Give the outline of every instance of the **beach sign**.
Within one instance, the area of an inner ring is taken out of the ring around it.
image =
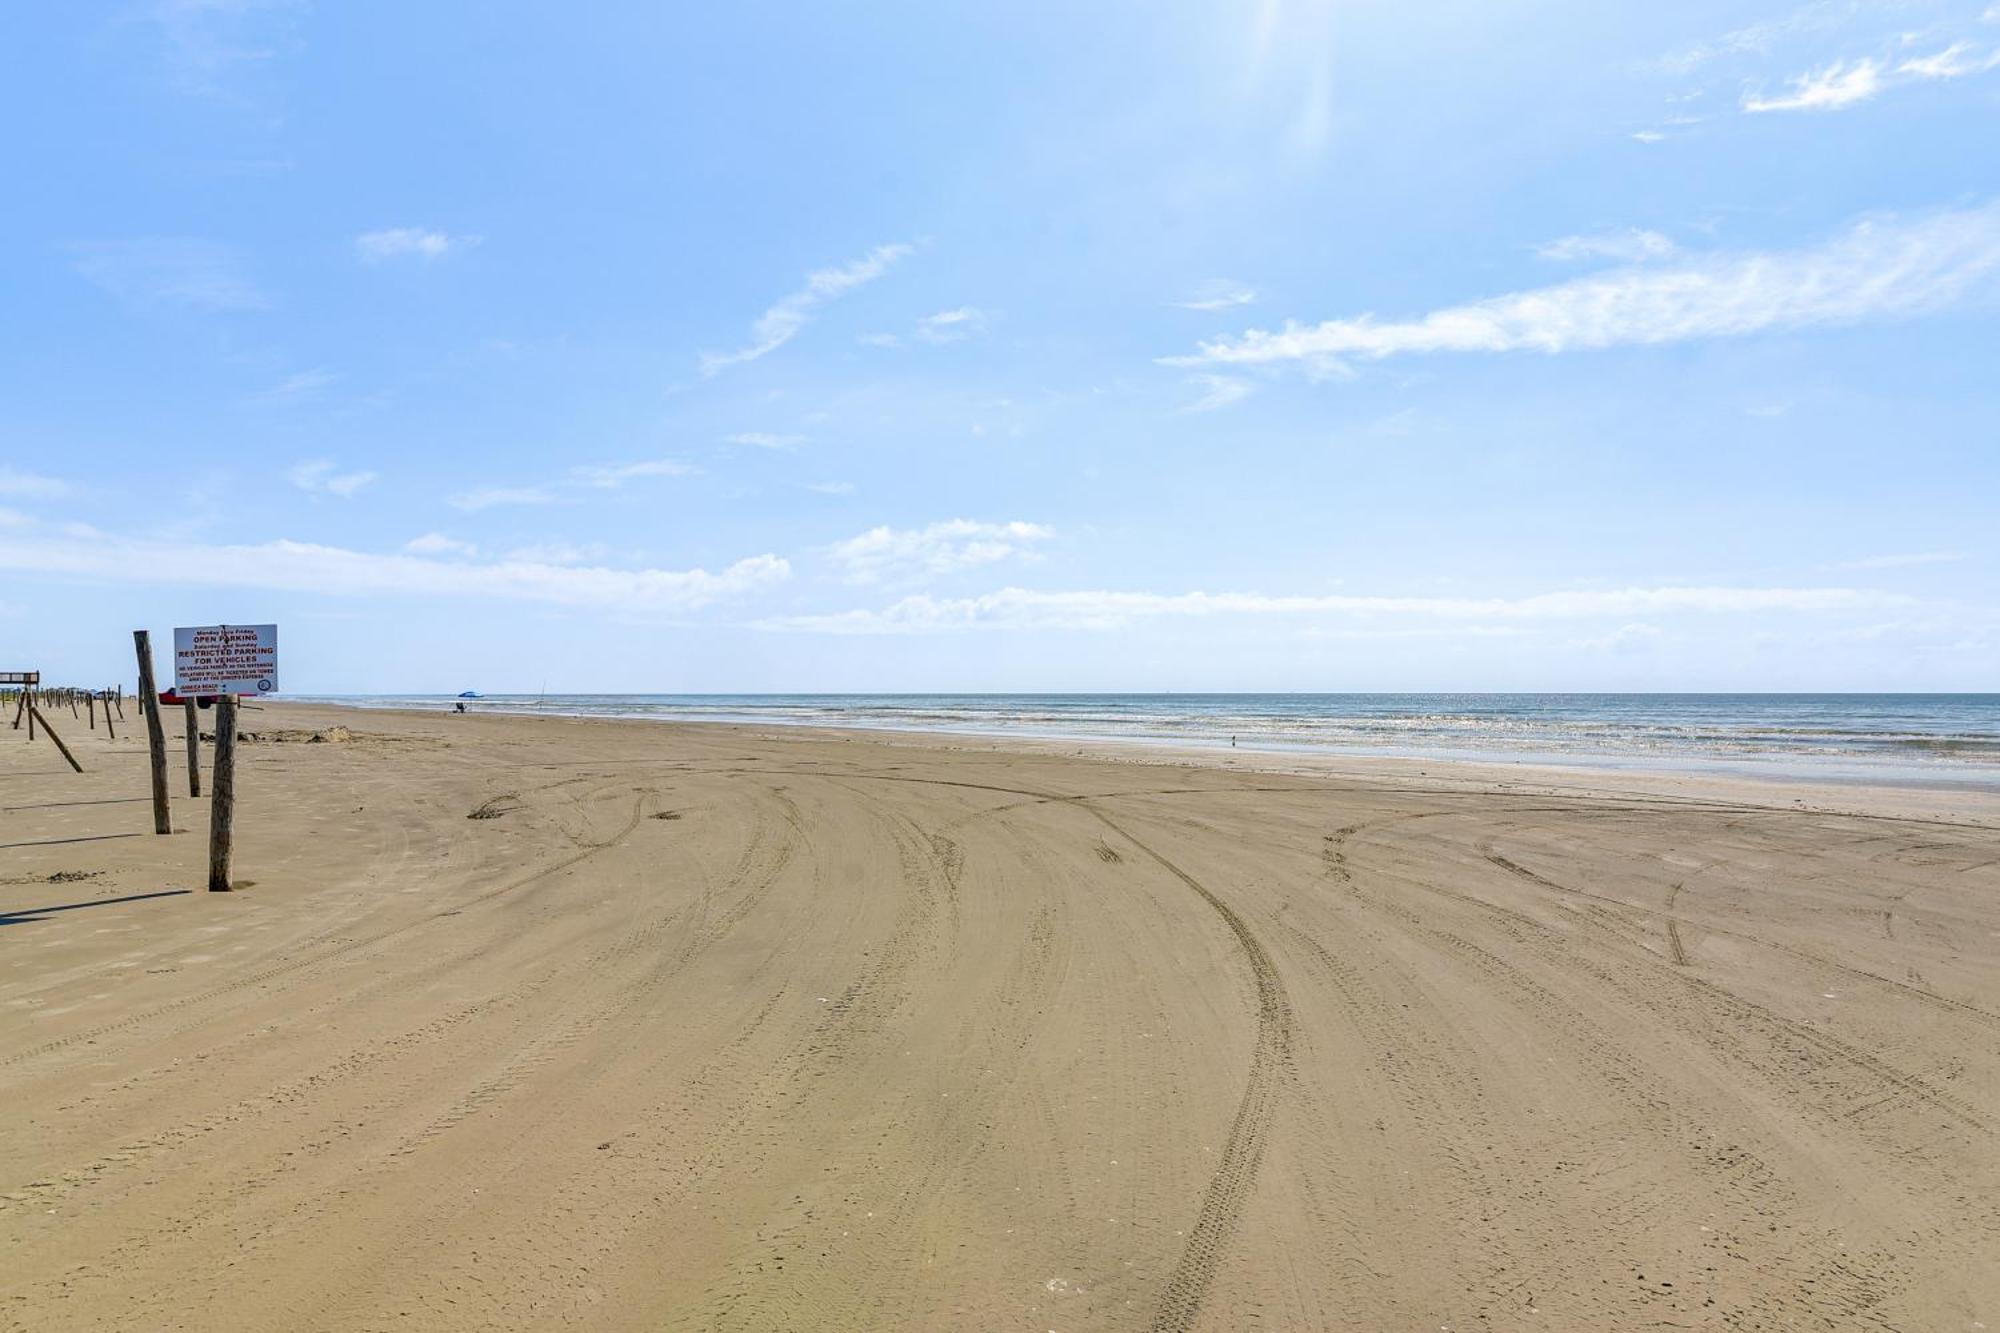
[[[183,697],[268,694],[277,691],[277,628],[275,624],[175,628],[175,691]]]

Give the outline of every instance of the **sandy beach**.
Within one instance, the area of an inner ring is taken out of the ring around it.
[[[2000,793],[1473,769],[1432,762],[1292,759],[826,731],[280,707],[245,715],[235,894],[202,893],[207,804],[186,799],[178,716],[168,717],[176,835],[151,834],[143,731],[131,711],[117,741],[54,717],[88,772],[73,776],[48,744],[0,736],[0,1327],[23,1330],[698,1329],[1978,1330],[2000,1321]]]

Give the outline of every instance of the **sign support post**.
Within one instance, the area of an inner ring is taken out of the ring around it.
[[[230,867],[233,840],[234,788],[234,759],[237,701],[234,695],[224,694],[216,700],[215,755],[213,760],[208,887],[209,892],[231,892]]]
[[[201,794],[201,786],[199,756],[199,733],[196,701],[190,698],[183,701],[184,713],[185,741],[187,753],[189,791],[190,798],[198,798]]]
[[[135,648],[138,666],[139,689],[147,727],[151,776],[151,791],[156,835],[165,835],[171,832],[164,733],[159,714],[158,695],[154,680],[149,630],[134,630]]]

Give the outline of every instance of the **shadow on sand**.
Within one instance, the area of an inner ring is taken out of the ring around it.
[[[108,898],[101,898],[67,904],[0,912],[0,928],[45,920],[49,914],[71,911],[85,908],[134,902],[173,896],[181,896],[193,892],[187,889],[167,890]]]

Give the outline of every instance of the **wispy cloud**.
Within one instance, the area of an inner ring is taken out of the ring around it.
[[[329,495],[344,499],[349,498],[378,478],[378,474],[372,471],[341,472],[335,462],[323,458],[299,463],[287,472],[287,478],[295,487],[314,495]]]
[[[1897,61],[1886,58],[1864,57],[1845,62],[1837,61],[1789,80],[1786,91],[1773,95],[1745,91],[1741,109],[1753,113],[1838,110],[1868,101],[1891,89],[1912,83],[1951,80],[2000,68],[2000,47],[1981,51],[1971,41],[1959,40],[1931,54]]]
[[[573,484],[598,489],[617,488],[630,480],[653,477],[676,477],[696,474],[701,470],[692,464],[676,459],[651,459],[621,464],[581,466],[572,469],[570,475]]]
[[[892,349],[900,347],[903,340],[894,333],[875,332],[857,335],[857,341],[863,345],[877,348]]]
[[[156,0],[139,11],[156,25],[163,41],[163,55],[170,83],[181,93],[238,101],[231,88],[232,76],[267,63],[298,46],[293,27],[305,7],[303,0]]]
[[[1254,303],[1258,295],[1254,288],[1226,279],[1212,279],[1202,283],[1192,298],[1169,303],[1179,308],[1207,312],[1217,312],[1241,307]]]
[[[775,618],[762,623],[765,627],[851,634],[935,633],[961,630],[1038,628],[1115,629],[1143,619],[1236,616],[1344,618],[1398,617],[1479,621],[1553,621],[1655,614],[1747,614],[1836,612],[1911,604],[1908,597],[1851,588],[1768,588],[1688,586],[1553,592],[1522,597],[1466,598],[1371,596],[1271,596],[1258,594],[1193,592],[1178,594],[1107,591],[1044,592],[1014,587],[976,597],[940,598],[925,594],[906,597],[884,608]]]
[[[1864,222],[1820,246],[1788,251],[1723,253],[1676,264],[1620,268],[1558,284],[1439,310],[1411,320],[1383,321],[1367,315],[1204,342],[1195,354],[1164,358],[1164,364],[1186,367],[1236,367],[1291,364],[1321,370],[1355,359],[1444,352],[1567,351],[1676,342],[1915,315],[1949,306],[1990,283],[2000,264],[2000,204],[1967,210]]]
[[[0,496],[24,499],[58,499],[70,493],[71,487],[67,481],[44,475],[21,471],[10,467],[0,466]]]
[[[963,306],[940,311],[920,319],[917,325],[917,336],[924,341],[941,344],[963,341],[984,332],[987,322],[986,313],[976,307]]]
[[[1184,413],[1199,413],[1217,410],[1231,405],[1247,397],[1255,390],[1249,380],[1238,377],[1215,374],[1191,375],[1189,382],[1202,390],[1201,396],[1180,409]]]
[[[1815,0],[1784,15],[1756,22],[1730,31],[1714,39],[1686,47],[1663,58],[1659,67],[1672,74],[1687,74],[1715,61],[1731,57],[1763,55],[1782,43],[1801,36],[1836,29],[1850,22],[1862,5],[1854,0]]]
[[[1977,54],[1973,43],[1961,40],[1929,56],[1913,58],[1898,64],[1895,72],[1921,79],[1951,79],[2000,68],[2000,49],[1990,50],[1983,55]]]
[[[806,484],[806,489],[814,492],[831,496],[849,496],[855,494],[857,489],[854,483],[845,481],[825,481]]]
[[[448,504],[463,511],[474,512],[501,506],[532,506],[556,503],[558,497],[545,489],[536,487],[484,487],[446,497]]]
[[[740,432],[726,437],[726,442],[742,446],[774,450],[788,449],[806,442],[809,437],[799,434],[760,432]]]
[[[843,266],[820,270],[809,275],[805,285],[774,303],[753,325],[752,340],[743,347],[728,353],[703,353],[700,359],[701,374],[709,377],[733,366],[761,358],[793,339],[818,309],[841,296],[882,276],[894,263],[912,253],[911,245],[896,243],[876,247],[866,255]]]
[[[1834,110],[1873,98],[1883,89],[1881,65],[1873,59],[1863,58],[1850,63],[1836,62],[1792,79],[1786,93],[1768,96],[1747,91],[1742,100],[1743,110],[1754,113],[1789,111],[1821,111]]]
[[[407,553],[421,555],[449,555],[471,557],[479,554],[476,544],[459,540],[437,532],[430,532],[411,539],[402,549]]]
[[[1597,234],[1567,236],[1536,247],[1536,254],[1543,259],[1561,262],[1598,259],[1635,263],[1665,259],[1678,254],[1678,247],[1672,239],[1657,231],[1633,228]]]
[[[232,247],[197,238],[143,238],[79,243],[70,247],[75,269],[81,276],[125,305],[139,309],[169,306],[221,312],[241,312],[267,309],[272,302],[245,273],[240,256]]]
[[[377,230],[358,235],[354,242],[357,254],[364,263],[378,263],[399,258],[416,258],[425,261],[434,261],[478,244],[480,238],[462,235],[456,236],[438,230],[406,227]]]
[[[338,381],[341,376],[325,368],[316,368],[287,376],[272,386],[252,396],[252,402],[267,404],[283,404],[311,398]]]
[[[902,531],[882,525],[827,548],[826,554],[847,581],[859,584],[935,577],[1030,554],[1034,545],[1054,537],[1052,528],[1028,522],[986,522],[956,518]]]
[[[253,588],[332,596],[477,597],[534,602],[622,613],[685,612],[760,592],[786,580],[792,571],[785,560],[773,554],[753,555],[718,571],[608,568],[521,560],[434,559],[415,554],[383,554],[286,540],[242,545],[136,541],[86,536],[66,537],[35,533],[23,539],[0,535],[0,570],[118,584]]]

